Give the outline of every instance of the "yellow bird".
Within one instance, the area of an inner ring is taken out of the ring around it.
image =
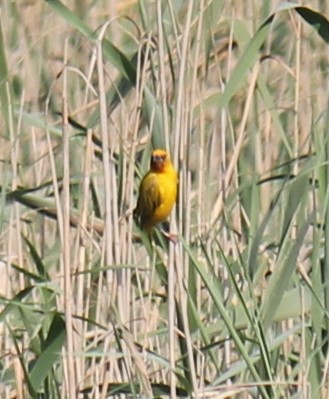
[[[176,201],[178,180],[177,173],[172,164],[168,153],[162,149],[157,149],[152,152],[150,163],[150,169],[140,182],[139,195],[136,208],[134,211],[134,217],[139,223],[142,229],[149,233],[150,233],[155,225],[162,222],[168,218]]]

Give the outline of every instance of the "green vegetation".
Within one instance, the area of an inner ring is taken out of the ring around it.
[[[329,108],[328,85],[329,4],[312,0],[305,6],[280,1],[226,2],[222,0],[161,1],[139,0],[105,1],[18,0],[1,2],[0,9],[0,389],[0,398],[70,398],[143,397],[250,398],[329,398]],[[167,242],[159,230],[151,247],[132,219],[140,178],[148,167],[150,151],[158,147],[168,148],[179,173],[179,197],[169,230],[179,236],[178,243]]]

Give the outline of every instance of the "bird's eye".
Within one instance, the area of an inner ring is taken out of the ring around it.
[[[165,161],[166,157],[165,155],[160,155],[162,156],[157,155],[152,158],[154,162],[158,162]]]

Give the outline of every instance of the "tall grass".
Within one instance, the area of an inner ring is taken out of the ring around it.
[[[329,148],[328,77],[329,10],[327,4],[315,0],[303,5],[275,2],[169,1],[65,2],[50,1],[6,2],[0,6],[0,99],[1,103],[0,170],[0,269],[0,397],[8,398],[196,397],[201,398],[329,398],[329,358],[329,248],[328,175]],[[179,196],[169,229],[179,237],[177,243],[167,242],[158,230],[151,245],[132,220],[140,178],[148,168],[150,152],[155,147],[167,147],[179,172]]]

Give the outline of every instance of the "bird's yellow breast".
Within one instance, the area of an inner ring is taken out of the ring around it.
[[[160,173],[156,175],[158,187],[159,203],[155,210],[150,218],[150,222],[154,225],[163,221],[168,217],[172,210],[174,204],[176,200],[177,192],[177,175],[175,170],[173,174],[168,174]]]
[[[167,219],[176,201],[177,193],[177,185],[178,181],[177,177],[177,173],[169,161],[161,171],[151,170],[145,175],[140,184],[139,196],[135,213],[139,220],[142,228],[149,232],[156,224],[163,222],[166,218]]]

